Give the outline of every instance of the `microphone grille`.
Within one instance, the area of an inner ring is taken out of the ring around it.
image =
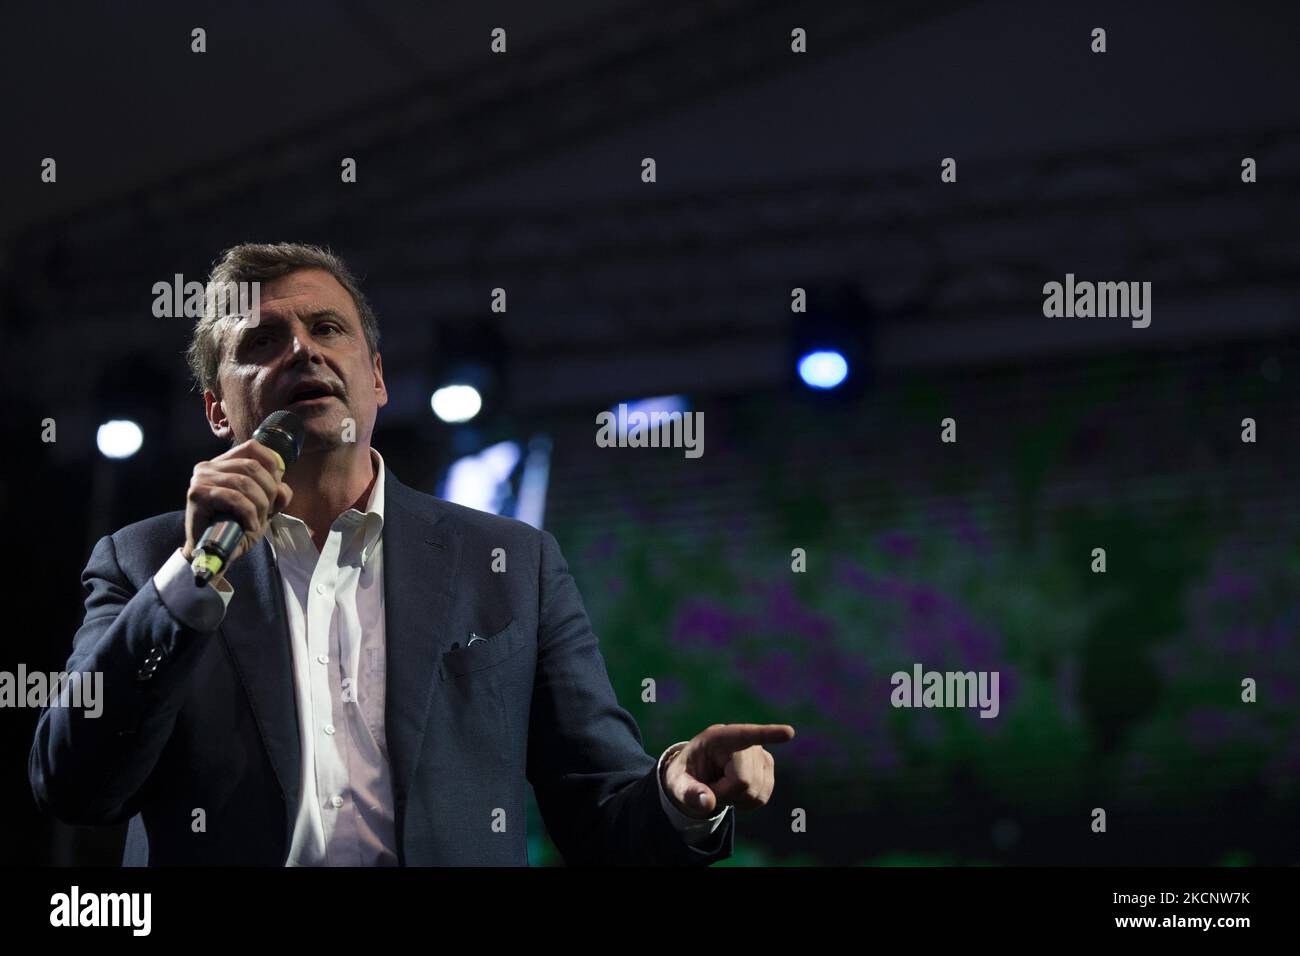
[[[255,440],[277,452],[284,459],[286,470],[295,463],[299,455],[305,436],[305,424],[300,416],[290,410],[279,410],[270,414],[257,429],[253,436]]]

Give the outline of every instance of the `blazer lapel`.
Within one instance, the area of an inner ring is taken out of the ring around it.
[[[385,614],[386,675],[385,730],[389,751],[394,795],[399,810],[404,806],[424,739],[441,650],[445,649],[448,619],[452,608],[455,578],[460,552],[460,539],[436,499],[405,487],[387,470],[385,480],[385,513],[383,529],[383,563]]]
[[[264,537],[253,550],[236,561],[226,577],[236,593],[229,605],[221,629],[249,698],[263,742],[285,797],[285,805],[292,810],[298,804],[301,782],[299,729],[289,628],[280,575],[275,565],[270,544]],[[294,822],[290,811],[287,823],[290,834]]]

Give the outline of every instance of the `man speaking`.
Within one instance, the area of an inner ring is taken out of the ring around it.
[[[387,402],[375,315],[345,264],[324,249],[298,244],[243,244],[227,251],[212,270],[208,289],[260,282],[257,320],[210,310],[197,322],[188,355],[212,432],[233,447],[194,468],[184,508],[133,524],[99,540],[82,575],[87,609],[66,670],[102,672],[105,706],[98,720],[72,708],[47,707],[38,724],[28,770],[38,803],[69,824],[129,822],[124,865],[526,865],[525,781],[529,782],[553,843],[569,864],[708,864],[732,854],[735,808],[764,806],[774,789],[774,759],[764,746],[793,739],[790,725],[715,724],[653,758],[645,752],[635,720],[616,700],[581,598],[553,536],[517,521],[457,506],[404,486],[369,443],[379,408]],[[296,462],[252,437],[274,412],[298,415],[304,431]],[[194,551],[206,529],[224,522],[232,549],[225,564],[209,575]]]

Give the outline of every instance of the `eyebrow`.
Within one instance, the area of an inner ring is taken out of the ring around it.
[[[257,326],[250,327],[246,326],[239,331],[236,341],[241,343],[248,337],[257,333],[266,327],[284,324],[284,318],[277,314],[271,313],[263,317]],[[306,321],[314,321],[320,319],[332,319],[349,328],[350,324],[344,315],[333,309],[326,308],[314,311],[306,316]]]
[[[306,317],[310,320],[325,318],[331,318],[339,321],[346,325],[348,324],[347,318],[343,315],[335,310],[331,309],[324,309],[313,312]]]

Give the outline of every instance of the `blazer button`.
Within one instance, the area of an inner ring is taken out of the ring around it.
[[[137,673],[137,679],[143,681],[149,680],[154,674],[158,665],[165,656],[164,650],[160,647],[155,646],[146,658],[144,664]]]

